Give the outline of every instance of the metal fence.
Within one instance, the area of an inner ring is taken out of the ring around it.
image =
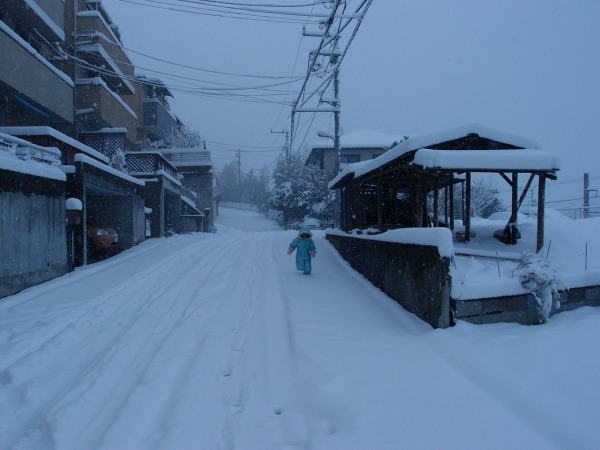
[[[575,219],[582,219],[600,217],[600,207],[589,207],[587,208],[581,207],[577,208],[554,208],[555,210],[560,212],[566,216]]]

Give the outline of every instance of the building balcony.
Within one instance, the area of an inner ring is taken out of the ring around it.
[[[128,95],[136,93],[134,86],[130,81],[134,76],[134,69],[127,55],[123,50],[119,39],[114,32],[113,28],[106,20],[104,15],[99,11],[85,11],[77,13],[77,41],[76,46],[77,56],[87,62],[90,66],[82,65],[83,69],[93,72],[95,67],[105,69],[99,71],[99,75],[111,86],[114,91],[122,95]]]
[[[77,108],[79,120],[83,128],[81,131],[96,131],[103,128],[127,128],[127,133],[126,138],[131,144],[136,142],[137,123],[138,118],[136,114],[126,102],[118,95],[111,90],[101,78],[91,78],[93,79],[77,80]]]
[[[180,149],[161,149],[160,151],[169,162],[178,169],[180,173],[200,173],[205,172],[212,167],[211,156],[211,152],[197,148],[184,148]]]
[[[143,127],[151,141],[157,141],[162,140],[169,145],[172,141],[172,137],[177,128],[177,119],[158,99],[154,98],[146,99],[142,102]]]
[[[175,180],[178,180],[178,169],[166,159],[160,152],[154,151],[136,151],[126,153],[126,159],[128,171],[131,175],[138,177],[153,177],[159,174],[165,174]]]
[[[133,77],[133,74],[129,75],[125,74],[121,69],[120,64],[116,62],[109,53],[104,45],[98,44],[84,44],[86,45],[77,44],[77,56],[88,63],[88,65],[82,64],[80,67],[89,72],[98,74],[112,90],[120,95],[130,95],[135,93],[135,89],[133,85],[129,80]]]
[[[65,30],[65,4],[64,0],[46,0],[42,1],[28,0],[0,0],[0,11],[6,12],[3,18],[13,29],[17,30],[21,28],[24,30],[30,30],[35,29],[49,41],[54,41],[58,40],[64,42],[66,37]]]
[[[74,85],[71,79],[41,55],[6,24],[0,20],[0,54],[3,62],[0,66],[0,83],[8,86],[15,97],[23,106],[47,118],[49,122],[63,121],[73,123],[74,110],[73,105],[73,95]]]

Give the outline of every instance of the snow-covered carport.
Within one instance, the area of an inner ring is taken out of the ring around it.
[[[470,214],[471,206],[471,179],[473,173],[497,173],[511,188],[511,216],[505,228],[497,236],[505,243],[516,243],[519,234],[516,225],[517,213],[536,176],[538,180],[538,202],[537,251],[544,245],[544,211],[546,179],[556,179],[556,173],[559,169],[558,159],[551,154],[539,150],[539,145],[531,139],[474,124],[426,135],[408,137],[398,145],[379,157],[372,160],[350,165],[330,183],[330,189],[341,189],[341,212],[340,223],[343,230],[374,228],[380,231],[409,227],[447,226],[454,231],[454,217],[453,192],[456,184],[464,184],[463,229],[458,236],[468,242],[471,237]],[[530,176],[519,195],[519,174]]]
[[[75,240],[75,258],[78,263],[83,264],[94,261],[99,257],[110,256],[123,250],[132,247],[145,239],[144,181],[139,180],[83,154],[76,154],[71,171],[67,167],[69,196],[82,200],[83,209],[83,218],[81,227],[76,230],[78,236]],[[86,238],[88,226],[92,224],[112,228],[119,234],[119,243],[115,248],[107,249],[100,255],[92,254],[89,240]]]
[[[136,151],[126,153],[126,159],[129,172],[132,176],[144,180],[145,184],[145,191],[146,207],[151,208],[151,237],[163,237],[170,234],[182,232],[182,186],[177,168],[172,165],[159,151]]]

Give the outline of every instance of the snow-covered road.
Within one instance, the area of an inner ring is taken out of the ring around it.
[[[222,209],[214,235],[196,234],[148,241],[119,255],[0,301],[0,448],[47,449],[219,449],[323,448],[328,449],[463,448],[598,448],[600,439],[595,427],[600,417],[599,354],[600,308],[586,308],[555,316],[545,326],[525,327],[513,324],[478,326],[462,323],[450,330],[434,330],[411,315],[352,270],[318,232],[315,237],[318,253],[311,276],[300,275],[286,249],[296,233],[278,230],[275,225],[253,212]]]

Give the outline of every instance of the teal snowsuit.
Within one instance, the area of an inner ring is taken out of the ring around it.
[[[312,239],[312,234],[307,226],[303,225],[299,230],[299,236],[294,239],[288,247],[292,250],[297,250],[296,255],[296,265],[297,269],[307,275],[311,273],[312,268],[311,261],[311,252],[316,252],[316,247]],[[302,233],[306,233],[311,237],[305,238],[300,236]]]

